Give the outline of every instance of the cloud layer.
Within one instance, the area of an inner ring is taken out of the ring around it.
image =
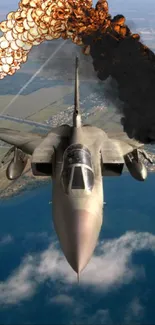
[[[13,237],[12,236],[8,234],[9,235],[6,235],[0,238],[0,247],[6,245],[7,245],[13,242]]]
[[[155,253],[155,236],[149,233],[144,233],[128,232],[118,239],[114,239],[99,243],[96,252],[87,267],[81,275],[81,286],[89,286],[91,290],[100,291],[106,293],[132,281],[133,279],[146,276],[144,268],[136,266],[132,261],[132,257],[134,253],[145,250],[150,250]],[[36,293],[38,286],[48,280],[52,283],[58,281],[67,288],[67,296],[73,286],[77,285],[76,275],[69,266],[61,252],[57,248],[56,244],[54,245],[50,245],[46,250],[39,254],[25,257],[20,265],[5,281],[0,283],[0,305],[15,304],[21,302],[22,300],[29,299]],[[51,297],[51,301],[56,303],[63,304],[65,299],[67,304],[73,304],[74,300],[71,298],[65,298],[65,296],[60,293],[60,295]],[[134,304],[130,307],[133,309]]]

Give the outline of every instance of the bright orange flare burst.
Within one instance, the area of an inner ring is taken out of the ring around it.
[[[110,15],[108,13],[108,3],[104,0],[99,0],[95,8],[92,7],[92,0],[32,0],[21,0],[19,3],[19,9],[15,12],[10,12],[7,16],[7,20],[0,23],[0,29],[3,33],[3,35],[0,39],[0,79],[3,79],[7,75],[12,75],[19,69],[21,64],[27,61],[28,54],[33,45],[38,45],[45,40],[50,40],[62,37],[64,39],[70,38],[75,43],[79,45],[84,45],[82,41],[82,35],[88,35],[100,29],[104,34],[110,25],[115,33],[120,33],[120,27],[123,34],[126,33],[125,20],[118,22],[114,22],[112,23]],[[88,48],[84,48],[84,53],[89,54]]]

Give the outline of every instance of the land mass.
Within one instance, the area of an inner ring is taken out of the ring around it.
[[[121,116],[118,112],[117,107],[122,104],[119,101],[116,87],[112,87],[110,78],[101,83],[94,75],[92,63],[82,55],[80,50],[72,44],[67,43],[66,47],[59,54],[47,67],[43,69],[39,75],[35,77],[35,83],[27,84],[37,68],[41,66],[55,47],[54,41],[50,46],[45,44],[40,47],[39,53],[37,48],[32,51],[28,61],[18,73],[11,77],[7,77],[1,82],[0,97],[0,127],[10,128],[16,130],[28,132],[47,134],[51,128],[63,124],[72,124],[72,115],[74,99],[74,61],[71,65],[71,61],[77,53],[80,57],[80,107],[83,123],[97,126],[105,130],[109,135],[126,141],[127,137],[120,123]],[[50,181],[50,177],[36,177],[32,175],[29,160],[22,176],[16,181],[9,181],[6,177],[6,167],[0,170],[0,199],[8,198],[13,195],[17,195],[33,187],[41,186],[42,184]],[[0,140],[0,161],[10,147]],[[155,162],[155,153],[152,146],[145,148],[150,152]],[[154,165],[149,165],[145,162],[150,172],[154,171]],[[23,90],[21,95],[20,90],[26,83],[27,85]]]

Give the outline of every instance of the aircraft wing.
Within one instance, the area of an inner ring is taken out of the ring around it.
[[[138,142],[135,140],[127,138],[127,140],[122,140],[110,137],[112,138],[109,138],[108,136],[108,139],[104,139],[101,147],[101,151],[102,159],[104,163],[113,163],[120,164],[124,163],[124,156],[125,156],[136,149],[140,148],[144,146],[143,144]]]
[[[34,151],[48,135],[49,135],[51,143],[55,143],[59,137],[68,137],[71,128],[66,125],[62,125],[62,126],[54,128],[52,128],[50,134],[49,132],[44,135],[36,133],[26,132],[22,132],[22,131],[4,128],[0,128],[0,140],[1,140],[11,145],[13,145],[20,149],[24,152],[31,155]]]
[[[4,128],[0,128],[0,140],[1,140],[11,145],[13,145],[17,147],[25,152],[29,154],[32,154],[34,150],[41,142],[44,138],[46,136],[38,135],[40,134],[22,132],[22,131]]]
[[[128,154],[136,149],[142,148],[144,145],[144,144],[137,141],[133,139],[129,139],[129,138],[126,140],[121,140],[115,139],[111,139],[115,145],[119,148],[120,148],[120,150],[123,156],[127,155]]]

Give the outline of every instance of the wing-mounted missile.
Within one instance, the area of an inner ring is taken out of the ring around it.
[[[4,166],[6,164],[11,160],[12,153],[14,152],[15,148],[13,145],[9,150],[10,151],[6,151],[8,152],[6,153],[1,161],[0,166],[0,168]]]
[[[144,181],[147,177],[147,170],[145,166],[141,161],[139,155],[138,151],[137,149],[130,153],[125,156],[124,157],[125,162],[128,169],[133,178],[134,178],[139,181]]]
[[[13,159],[10,162],[6,170],[6,175],[9,180],[14,180],[20,177],[22,173],[25,168],[26,164],[27,164],[28,156],[19,149],[14,147],[14,155]],[[11,149],[10,151],[12,152]]]

